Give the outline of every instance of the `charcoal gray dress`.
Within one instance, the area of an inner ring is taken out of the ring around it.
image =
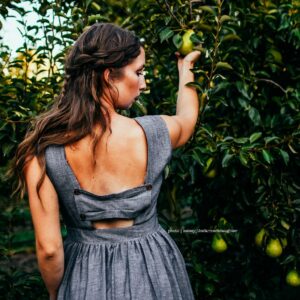
[[[143,129],[147,139],[148,155],[147,172],[144,184],[121,192],[105,195],[97,195],[82,189],[66,159],[64,145],[51,145],[47,147],[45,152],[46,164],[46,171],[58,194],[61,213],[67,229],[67,234],[64,242],[65,264],[65,272],[58,291],[58,300],[157,300],[195,300],[183,257],[174,240],[161,226],[158,222],[157,213],[157,201],[163,178],[163,172],[172,155],[171,143],[165,121],[157,114],[133,118]],[[130,227],[101,229],[93,228],[91,221],[108,218],[127,218],[134,219],[134,225]]]

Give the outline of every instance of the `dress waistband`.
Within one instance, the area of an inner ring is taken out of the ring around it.
[[[145,236],[160,229],[161,227],[156,216],[144,223],[127,227],[120,227],[100,229],[87,229],[81,228],[67,227],[67,235],[64,243],[72,242],[93,243],[99,244],[100,243],[116,243],[128,241],[132,239],[140,238]]]

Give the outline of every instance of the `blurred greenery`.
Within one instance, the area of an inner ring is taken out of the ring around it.
[[[159,222],[166,228],[187,229],[181,233],[170,232],[184,256],[196,299],[248,299],[298,299],[299,288],[286,285],[285,276],[290,269],[297,268],[300,272],[300,198],[299,165],[300,109],[299,50],[300,44],[299,15],[300,1],[259,0],[241,1],[128,0],[124,1],[56,0],[26,1],[39,16],[37,24],[29,27],[24,20],[27,11],[21,8],[20,1],[7,0],[0,3],[0,13],[4,21],[11,9],[18,13],[18,20],[24,42],[14,55],[4,41],[0,39],[0,159],[0,189],[1,238],[0,245],[0,299],[47,299],[47,294],[37,268],[34,253],[34,236],[27,199],[20,203],[10,198],[11,182],[6,179],[4,174],[18,144],[24,136],[27,125],[31,118],[47,109],[59,92],[63,79],[63,62],[67,49],[86,28],[96,22],[112,22],[134,31],[144,41],[147,59],[146,66],[148,90],[130,111],[121,111],[122,114],[132,117],[145,114],[175,114],[178,82],[175,52],[181,45],[184,31],[191,28],[196,32],[192,37],[194,44],[203,54],[193,70],[196,76],[194,84],[199,92],[200,115],[193,137],[187,144],[173,152],[173,158],[167,167],[158,205]],[[211,247],[213,232],[220,229],[229,249],[221,253],[214,252]],[[277,258],[267,256],[265,249],[271,238],[280,238],[283,251]],[[259,248],[255,242],[255,236],[263,227],[266,233]]]

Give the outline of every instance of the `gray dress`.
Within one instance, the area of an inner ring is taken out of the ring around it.
[[[134,118],[143,129],[147,139],[148,155],[147,172],[144,184],[121,192],[105,195],[96,195],[81,188],[66,159],[64,145],[49,145],[45,150],[46,166],[46,171],[58,194],[61,213],[67,229],[67,234],[64,242],[65,264],[65,272],[58,293],[58,300],[142,300],[195,300],[183,257],[174,240],[161,226],[158,222],[156,206],[163,178],[163,172],[172,155],[172,149],[169,134],[164,120],[158,115],[148,115]],[[134,219],[134,225],[130,227],[101,229],[96,229],[92,227],[91,221],[109,218],[127,218]]]

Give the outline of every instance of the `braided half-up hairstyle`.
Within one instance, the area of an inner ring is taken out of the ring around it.
[[[19,145],[6,175],[14,178],[12,198],[16,196],[20,201],[24,197],[26,190],[24,171],[27,164],[35,155],[42,170],[42,175],[36,187],[38,195],[46,173],[45,148],[49,145],[67,145],[75,142],[90,134],[93,140],[93,156],[95,165],[95,150],[98,142],[107,129],[112,132],[110,124],[111,119],[108,111],[101,99],[105,85],[109,90],[114,89],[112,84],[104,79],[103,73],[108,67],[111,71],[111,78],[122,78],[122,67],[126,66],[140,54],[141,43],[138,37],[132,32],[110,23],[96,23],[83,33],[80,36],[70,50],[65,61],[65,74],[63,86],[60,93],[49,110],[36,117],[29,125],[24,139]],[[94,129],[96,125],[100,125],[102,134],[96,133]],[[114,107],[117,99],[113,97]]]

